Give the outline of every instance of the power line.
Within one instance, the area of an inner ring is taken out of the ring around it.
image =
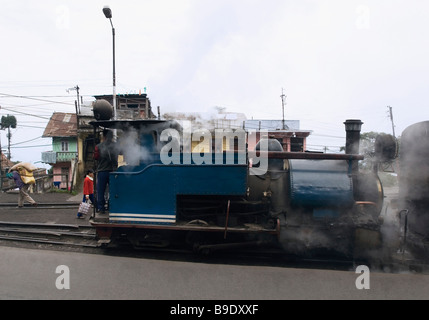
[[[45,129],[46,127],[35,126],[25,125],[20,124],[19,127],[22,128],[32,128],[41,129]]]
[[[33,141],[38,139],[42,139],[42,136],[28,140],[12,144],[11,145],[11,146],[15,146],[21,144]]]
[[[19,111],[13,110],[8,108],[2,107],[2,109],[11,111],[17,113],[21,114],[35,117],[43,119],[49,120],[50,118],[43,117],[38,115],[31,114]]]
[[[21,96],[8,94],[2,93],[0,93],[0,95],[4,96],[5,97],[11,97],[25,99],[40,101],[52,103],[56,103],[61,104],[70,105],[74,106],[74,103],[66,102],[56,101],[44,99],[36,98],[34,98],[30,96]]]
[[[12,149],[17,149],[28,148],[41,147],[45,147],[52,146],[52,144],[47,144],[43,145],[37,145],[25,146],[13,147],[11,146]]]

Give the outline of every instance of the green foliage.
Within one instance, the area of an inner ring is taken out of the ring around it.
[[[17,124],[17,121],[15,116],[11,116],[7,115],[8,116],[2,116],[1,118],[0,129],[12,128],[16,128]]]
[[[364,160],[359,162],[359,166],[361,170],[366,171],[372,171],[376,161],[379,163],[378,168],[378,174],[384,186],[397,186],[397,178],[394,172],[397,166],[396,159],[384,160],[376,159],[375,147],[375,143],[378,136],[386,136],[389,134],[376,132],[369,132],[361,133],[360,140],[360,154],[364,155]],[[400,141],[400,137],[396,140]]]

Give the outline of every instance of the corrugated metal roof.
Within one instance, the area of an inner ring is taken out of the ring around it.
[[[43,133],[42,137],[68,137],[77,136],[77,119],[76,114],[70,113],[63,113],[55,112],[51,117]]]

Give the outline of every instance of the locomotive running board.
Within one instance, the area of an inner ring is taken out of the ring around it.
[[[195,231],[218,232],[225,232],[225,227],[213,225],[203,224],[196,225],[182,222],[172,225],[143,224],[112,223],[110,222],[102,222],[94,221],[92,218],[90,221],[91,225],[98,229],[112,229],[116,228],[125,229],[155,229],[160,230],[183,231]],[[278,236],[280,233],[280,224],[278,221],[276,228],[271,229],[267,229],[257,225],[249,224],[244,225],[239,227],[228,227],[228,233],[264,233]]]

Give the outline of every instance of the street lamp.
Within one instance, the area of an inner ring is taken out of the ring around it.
[[[112,16],[112,12],[109,6],[105,6],[103,9],[103,12],[106,18],[109,19],[110,23],[112,27],[113,43],[113,119],[116,120],[116,81],[115,62],[115,29],[113,26],[112,19],[111,21]]]

